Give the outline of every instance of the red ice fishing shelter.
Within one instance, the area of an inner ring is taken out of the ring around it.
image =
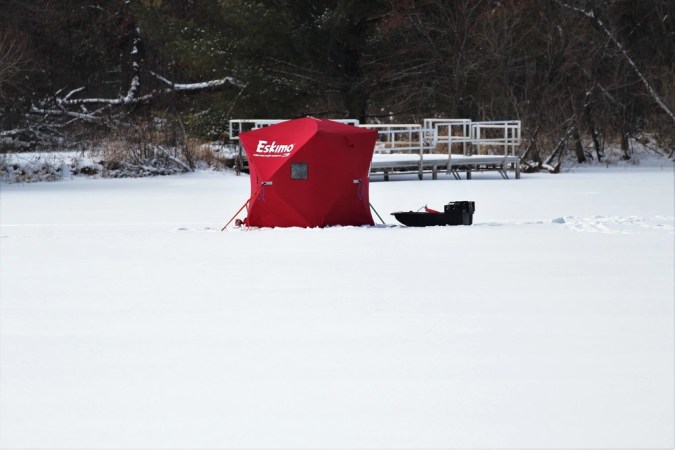
[[[377,132],[329,120],[303,118],[288,121],[243,133],[239,136],[247,157],[250,170],[251,194],[248,206],[247,225],[260,227],[322,227],[334,225],[357,226],[374,224],[370,211],[368,178]]]

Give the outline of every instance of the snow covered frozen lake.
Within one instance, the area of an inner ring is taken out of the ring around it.
[[[306,229],[219,230],[249,196],[248,177],[209,172],[141,179],[76,179],[59,182],[0,186],[0,447],[32,448],[418,447],[518,447],[669,448],[674,446],[675,214],[673,164],[667,160],[647,166],[578,168],[557,175],[524,173],[522,180],[502,180],[496,173],[476,175],[472,181],[403,179],[370,184],[371,201],[388,224],[396,224],[391,212],[427,206],[438,209],[451,200],[475,200],[474,226],[421,228],[394,227]]]

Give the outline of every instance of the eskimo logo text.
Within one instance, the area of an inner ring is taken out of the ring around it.
[[[262,154],[259,156],[277,156],[284,157],[289,155],[292,151],[294,147],[294,144],[277,144],[274,140],[270,143],[264,140],[260,140],[257,145],[256,152],[258,154]]]

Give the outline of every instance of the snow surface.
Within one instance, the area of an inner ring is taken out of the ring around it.
[[[675,271],[673,167],[669,161],[650,166],[577,169],[556,175],[524,174],[522,180],[503,180],[496,174],[479,174],[470,181],[449,179],[417,181],[414,176],[370,184],[371,201],[388,224],[395,224],[392,211],[417,209],[424,204],[439,209],[450,200],[476,201],[473,227],[404,228],[400,226],[364,228],[219,230],[249,195],[248,177],[210,172],[141,179],[75,179],[52,183],[0,184],[0,447],[98,448],[329,447],[574,447],[617,448],[674,446],[674,321]]]

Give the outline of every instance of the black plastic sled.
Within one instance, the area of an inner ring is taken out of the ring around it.
[[[448,202],[444,207],[444,211],[440,212],[424,207],[424,211],[395,212],[391,214],[401,223],[410,227],[416,227],[456,225],[471,225],[473,220],[473,214],[475,210],[475,202],[471,201]]]

